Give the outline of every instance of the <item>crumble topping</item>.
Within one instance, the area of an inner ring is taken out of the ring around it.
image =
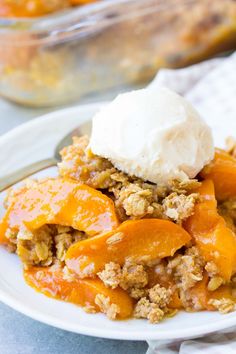
[[[112,262],[106,264],[104,270],[97,274],[105,285],[114,289],[119,286],[128,292],[131,297],[138,301],[135,306],[134,313],[134,317],[139,318],[146,318],[152,323],[158,323],[165,317],[172,317],[178,310],[173,310],[168,307],[173,293],[177,287],[181,302],[184,308],[188,311],[197,311],[202,310],[203,306],[199,299],[191,295],[190,289],[194,287],[197,283],[203,279],[204,270],[207,271],[210,278],[207,286],[209,291],[214,291],[224,284],[224,280],[218,275],[218,269],[214,262],[209,262],[205,263],[195,245],[190,248],[186,249],[183,254],[178,254],[173,257],[169,257],[169,261],[158,261],[155,267],[155,271],[161,281],[168,282],[168,276],[171,276],[174,281],[173,284],[166,288],[157,283],[150,288],[148,276],[148,260],[142,264],[135,263],[134,260],[127,260],[123,267],[116,263]],[[220,311],[229,311],[228,308],[231,302],[225,299],[214,307]]]
[[[22,227],[18,232],[14,232],[9,229],[6,234],[11,242],[10,244],[23,263],[25,268],[28,268],[33,265],[48,266],[54,263],[54,256],[57,260],[64,261],[66,252],[73,243],[88,238],[84,232],[77,231],[70,227],[58,225],[45,225],[32,232],[24,227]]]
[[[146,298],[144,297],[140,299],[136,305],[134,311],[134,317],[137,318],[141,318],[148,319],[150,323],[158,323],[162,320],[163,320],[165,314],[163,310],[159,308],[158,304],[152,303]]]
[[[118,204],[120,203],[126,211],[126,215],[131,216],[138,217],[142,217],[148,214],[152,214],[153,212],[153,208],[150,204],[150,200],[152,196],[152,195],[151,191],[147,189],[145,190],[135,185],[130,185],[130,186],[120,192],[119,197],[117,203]]]
[[[208,285],[207,287],[209,291],[214,291],[220,287],[224,282],[223,278],[218,276],[214,276],[216,277],[213,277],[209,280]]]
[[[114,290],[117,286],[118,287],[122,277],[122,273],[120,265],[116,263],[112,262],[106,264],[104,270],[98,273],[99,278],[102,280],[105,285],[105,286],[110,287]]]
[[[167,306],[171,299],[172,291],[170,288],[166,289],[158,284],[149,289],[147,288],[148,282],[148,274],[143,265],[137,264],[127,261],[125,265],[122,268],[119,264],[112,262],[106,264],[104,270],[98,273],[98,275],[105,285],[113,289],[119,286],[128,292],[133,299],[138,300],[134,310],[134,317],[139,318],[147,318],[152,323],[158,323],[166,316],[171,314],[171,310]]]
[[[149,291],[145,288],[138,288],[134,287],[134,288],[129,289],[129,294],[133,299],[138,300],[142,298],[147,296],[147,291]]]
[[[120,312],[120,310],[119,306],[110,302],[110,298],[108,297],[106,297],[102,294],[97,294],[95,298],[95,302],[96,304],[99,308],[101,312],[105,313],[110,320],[115,320],[117,316]]]
[[[82,182],[96,189],[101,189],[110,187],[116,183],[111,179],[111,174],[116,171],[112,164],[106,159],[94,155],[89,151],[86,150],[90,139],[86,136],[81,137],[73,137],[73,144],[66,147],[61,151],[62,162],[58,164],[59,174],[62,176],[73,178]]]
[[[193,247],[186,249],[184,255],[177,255],[172,258],[168,263],[167,268],[167,272],[173,275],[176,281],[177,286],[184,292],[195,285],[199,281],[203,279],[204,262],[201,256],[197,247],[193,246]]]
[[[143,288],[147,285],[148,281],[148,276],[143,265],[139,264],[137,264],[127,261],[123,267],[122,272],[122,276],[121,280],[120,285],[124,290],[132,289],[133,288],[138,289]]]
[[[226,139],[226,151],[231,155],[236,158],[236,139],[234,137],[230,136]]]
[[[201,183],[196,179],[190,179],[182,181],[175,180],[171,181],[171,189],[172,191],[177,193],[178,194],[186,194],[190,192],[195,190],[200,187]]]
[[[165,316],[171,312],[167,306],[170,301],[172,293],[170,289],[166,289],[165,287],[162,287],[158,284],[152,288],[148,290],[148,297],[142,297],[137,303],[134,310],[134,317],[139,318],[147,318],[150,323],[157,323],[161,321]]]
[[[155,285],[155,286],[150,289],[149,290],[148,292],[149,298],[151,302],[156,304],[159,305],[160,308],[163,308],[167,306],[170,301],[172,293],[172,291],[163,287],[162,287],[158,284]]]
[[[53,258],[53,254],[52,250],[53,244],[53,239],[54,229],[47,225],[46,225],[38,229],[33,232],[31,232],[25,228],[20,230],[16,236],[17,240],[17,248],[16,252],[22,261],[25,268],[27,268],[32,265],[40,265],[47,266],[52,264]]]
[[[167,272],[174,277],[175,283],[178,289],[180,298],[182,303],[184,307],[188,312],[193,310],[198,311],[202,309],[200,302],[196,299],[192,299],[189,291],[195,284],[203,279],[204,262],[197,248],[198,247],[193,246],[185,251],[184,255],[177,255],[172,258],[168,263],[167,268]]]
[[[93,314],[97,312],[95,307],[93,305],[87,304],[87,305],[83,307],[83,310],[87,313]]]
[[[168,196],[164,199],[163,204],[163,210],[165,215],[169,218],[177,222],[178,224],[193,214],[195,204],[198,199],[198,195],[197,193],[193,193],[189,195],[182,194],[178,195],[175,191]]]
[[[60,176],[73,178],[96,189],[102,189],[112,197],[114,201],[117,213],[121,221],[128,219],[134,219],[146,217],[151,217],[174,220],[179,223],[193,213],[193,207],[197,200],[197,193],[190,193],[201,184],[197,180],[177,181],[171,181],[171,191],[161,185],[157,185],[149,182],[145,182],[141,179],[133,176],[129,176],[115,168],[109,160],[92,154],[88,147],[89,141],[88,137],[84,136],[79,138],[75,137],[72,145],[64,148],[61,153],[62,158],[62,162],[58,164]]]
[[[136,264],[128,260],[122,268],[118,263],[111,262],[106,264],[104,270],[98,273],[99,278],[102,280],[107,287],[111,287],[113,289],[119,286],[125,290],[127,290],[133,294],[135,298],[144,293],[138,290],[143,288],[147,285],[148,281],[148,275],[143,265]]]
[[[206,263],[205,268],[205,269],[210,277],[213,277],[218,274],[218,268],[216,264],[212,261],[210,261]]]
[[[220,313],[225,314],[233,311],[235,307],[235,302],[230,299],[223,298],[221,299],[212,299],[208,301],[208,304],[212,305],[213,307],[217,309]]]

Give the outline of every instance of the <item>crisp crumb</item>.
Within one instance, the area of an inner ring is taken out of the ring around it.
[[[137,264],[130,264],[127,262],[124,266],[122,270],[122,278],[120,284],[121,287],[125,290],[133,288],[143,288],[147,285],[148,281],[148,275],[143,265]]]
[[[112,262],[106,264],[104,270],[98,273],[99,278],[102,280],[105,285],[105,286],[110,287],[113,289],[114,289],[119,286],[119,284],[121,280],[122,274],[120,265],[116,263]]]
[[[217,265],[212,261],[210,261],[206,263],[205,269],[210,277],[212,277],[218,274],[219,271]]]
[[[134,317],[137,318],[144,318],[148,319],[150,323],[158,323],[163,319],[165,314],[164,311],[159,308],[157,304],[152,303],[146,298],[144,297],[140,299],[136,305],[134,311]]]
[[[87,305],[83,307],[83,310],[87,313],[88,313],[92,314],[97,312],[95,307],[93,305],[87,304]]]
[[[179,194],[185,194],[195,190],[200,187],[201,183],[196,179],[189,179],[185,181],[181,181],[175,180],[171,181],[171,190]]]
[[[101,312],[105,313],[110,320],[115,320],[120,312],[120,309],[118,305],[111,303],[110,302],[110,298],[108,297],[106,297],[102,294],[97,294],[95,298],[95,303],[99,308]]]
[[[137,300],[141,299],[142,297],[146,297],[147,293],[148,295],[148,290],[144,288],[140,289],[141,288],[134,288],[136,287],[129,289],[129,295],[133,298]]]
[[[155,285],[155,286],[150,289],[149,290],[148,292],[150,301],[158,305],[159,305],[160,308],[163,308],[168,305],[169,302],[172,294],[170,289],[166,289],[165,287],[162,287],[158,284]]]
[[[226,138],[226,151],[231,155],[234,157],[236,157],[236,139],[234,137],[230,136]]]
[[[223,278],[218,276],[215,276],[211,278],[210,279],[208,283],[208,286],[207,287],[209,291],[214,291],[220,287],[224,282],[224,279]]]
[[[175,222],[179,223],[187,218],[193,214],[195,204],[198,199],[198,195],[197,193],[193,193],[187,196],[183,194],[178,195],[176,192],[173,192],[163,200],[163,211],[166,216],[171,219],[177,221]]]
[[[230,299],[223,298],[221,299],[212,299],[208,301],[208,305],[209,304],[216,308],[220,313],[225,314],[233,311],[235,307],[235,302]]]
[[[203,279],[203,273],[204,261],[199,252],[198,248],[194,246],[187,249],[184,255],[177,255],[172,258],[168,263],[167,268],[167,272],[173,275],[175,279],[176,283],[179,288],[185,292],[192,287],[199,281]]]

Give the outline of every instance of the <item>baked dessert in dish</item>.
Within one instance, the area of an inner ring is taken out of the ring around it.
[[[58,167],[58,177],[27,181],[20,186],[9,191],[5,202],[6,212],[0,223],[0,243],[16,254],[22,261],[25,280],[32,287],[48,296],[80,305],[89,313],[104,312],[110,319],[143,318],[152,323],[157,323],[181,310],[191,311],[218,310],[222,313],[233,311],[235,306],[236,240],[235,232],[236,164],[236,144],[232,138],[228,139],[226,150],[214,149],[211,131],[192,106],[181,97],[165,88],[150,88],[121,95],[93,117],[93,128],[91,137],[75,137],[72,144],[61,151],[62,160]]]
[[[34,17],[46,15],[69,8],[75,6],[84,5],[92,2],[96,0],[18,0],[20,1],[12,0],[0,0],[0,17],[8,18],[21,17]]]
[[[138,0],[101,0],[82,6],[67,7],[71,2],[81,4],[83,0],[0,0],[0,16],[1,20],[0,37],[0,94],[4,97],[21,104],[32,106],[50,106],[72,102],[97,93],[102,96],[106,93],[119,92],[121,87],[131,88],[143,86],[150,82],[160,68],[178,68],[188,66],[211,57],[234,50],[236,46],[236,4],[234,0]],[[6,16],[3,4],[17,8]],[[25,10],[23,4],[30,9]],[[61,11],[53,12],[64,7]],[[41,16],[47,12],[48,16]],[[18,17],[14,17],[15,11]],[[32,17],[21,17],[27,15]]]

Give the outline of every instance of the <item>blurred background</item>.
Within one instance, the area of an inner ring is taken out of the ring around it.
[[[230,0],[93,0],[0,0],[0,95],[9,100],[25,106],[38,107],[50,107],[115,96],[117,92],[146,85],[155,75],[160,68],[181,68],[215,56],[224,55],[236,48],[236,1]]]

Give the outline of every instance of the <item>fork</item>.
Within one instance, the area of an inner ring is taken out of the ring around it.
[[[45,169],[56,165],[61,159],[60,155],[60,151],[66,146],[70,145],[72,142],[72,137],[75,136],[90,135],[91,127],[91,122],[87,122],[82,124],[77,128],[73,130],[63,138],[59,142],[55,148],[54,155],[50,158],[46,159],[33,163],[18,170],[14,172],[4,176],[0,180],[0,192],[1,192],[28,177],[36,173]]]

